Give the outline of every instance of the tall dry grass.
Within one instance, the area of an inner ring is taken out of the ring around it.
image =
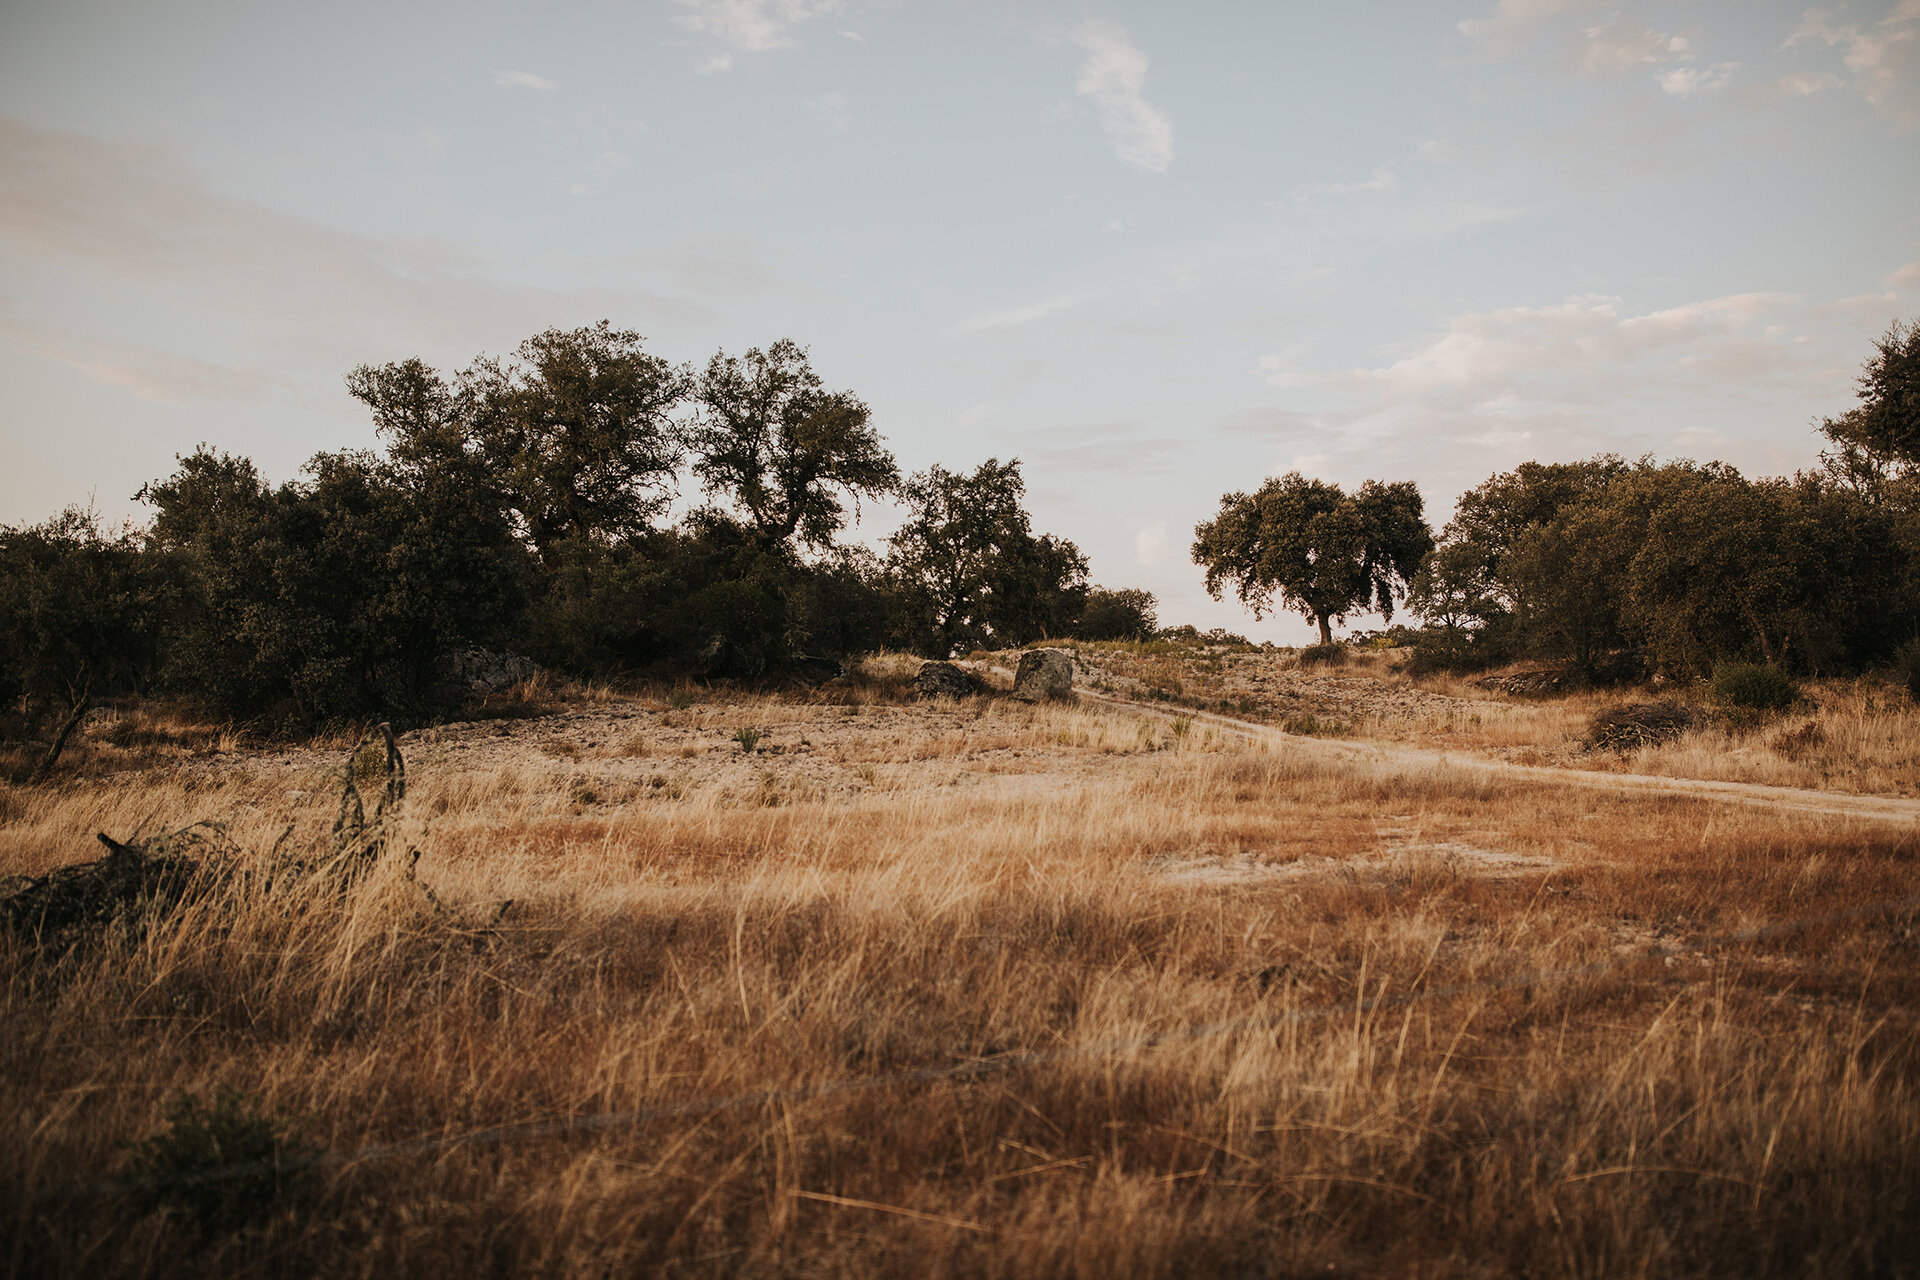
[[[8,1265],[14,1274],[1072,1275],[1896,1275],[1920,1250],[1920,1099],[1915,1070],[1912,910],[1832,921],[1762,942],[1710,946],[1714,934],[1915,894],[1913,838],[1878,828],[1376,765],[1338,766],[1189,733],[1146,744],[1123,713],[958,707],[924,748],[905,709],[861,709],[844,749],[893,770],[893,786],[771,805],[717,788],[583,811],[545,789],[575,764],[528,750],[518,788],[420,762],[390,859],[344,894],[322,878],[225,891],[59,956],[13,936],[0,941],[0,1171]],[[644,1111],[776,1091],[730,1109],[326,1165],[310,1190],[247,1233],[210,1239],[86,1187],[112,1175],[176,1096],[228,1084],[304,1120],[309,1142],[338,1155],[524,1121]],[[38,871],[100,829],[221,817],[257,865],[288,820],[294,846],[325,837],[325,778],[296,787],[281,773],[125,777],[108,786],[7,792],[8,870]],[[719,732],[744,716],[797,734],[844,709],[746,703],[645,713],[650,735]],[[1047,772],[954,788],[954,761],[1012,751],[1044,753]],[[1494,878],[1421,848],[1525,852],[1552,870]],[[1225,856],[1252,869],[1230,886],[1169,872]],[[1609,969],[1514,987],[1503,979],[1603,962]],[[872,1085],[810,1098],[777,1094],[846,1079]],[[1277,875],[1310,859],[1348,873]],[[1006,1071],[937,1076],[1030,1054]]]

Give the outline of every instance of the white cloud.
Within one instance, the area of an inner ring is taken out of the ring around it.
[[[1581,62],[1581,72],[1586,75],[1624,74],[1649,66],[1658,66],[1675,61],[1691,60],[1693,56],[1689,41],[1684,37],[1659,33],[1641,23],[1616,14],[1604,23],[1583,29],[1586,43]]]
[[[954,328],[961,333],[974,333],[1012,330],[1048,316],[1070,309],[1082,300],[1081,295],[1068,295],[1017,308],[978,313],[962,320]]]
[[[685,30],[714,37],[738,51],[761,52],[793,45],[790,28],[820,17],[840,14],[845,7],[841,0],[674,0],[675,4],[689,12],[677,16],[674,21]]]
[[[494,84],[501,87],[523,88],[540,92],[555,92],[559,87],[556,82],[528,71],[501,69],[493,73]]]
[[[696,74],[703,75],[708,75],[730,71],[733,65],[731,53],[720,53],[697,64],[694,69]]]
[[[1312,184],[1302,189],[1296,199],[1335,196],[1391,190],[1397,184],[1391,163],[1377,166],[1367,179],[1355,182],[1324,182]]]
[[[1795,97],[1810,96],[1839,86],[1843,83],[1838,77],[1830,73],[1794,72],[1780,77],[1774,83],[1774,90],[1782,96]]]
[[[1868,101],[1905,125],[1920,128],[1920,90],[1916,86],[1915,68],[1920,59],[1920,0],[1901,0],[1878,21],[1865,24],[1842,22],[1824,8],[1808,8],[1800,24],[1786,42],[1786,47],[1819,42],[1842,51],[1842,63],[1853,76],[1854,85]]]
[[[1069,37],[1089,54],[1078,71],[1076,93],[1093,101],[1114,152],[1125,163],[1150,172],[1165,173],[1174,158],[1174,129],[1169,117],[1143,97],[1149,59],[1134,45],[1125,29],[1109,21],[1087,21],[1073,28]]]
[[[1136,559],[1140,565],[1149,566],[1160,564],[1168,558],[1169,538],[1167,521],[1161,520],[1138,531],[1135,538]]]
[[[1285,356],[1272,356],[1263,361],[1273,385],[1421,397],[1466,408],[1513,396],[1525,401],[1589,402],[1629,368],[1645,383],[1703,373],[1766,375],[1781,358],[1782,343],[1756,330],[1794,301],[1792,295],[1754,292],[1711,299],[1636,316],[1620,314],[1619,299],[1583,294],[1556,306],[1508,308],[1453,317],[1442,334],[1387,366],[1315,373],[1289,368]]]
[[[1685,97],[1715,92],[1727,86],[1739,64],[1728,62],[1715,64],[1710,67],[1677,67],[1662,73],[1658,78],[1662,90],[1669,95]]]
[[[1898,268],[1887,277],[1886,282],[1890,288],[1903,293],[1911,293],[1920,292],[1920,262],[1913,262]]]

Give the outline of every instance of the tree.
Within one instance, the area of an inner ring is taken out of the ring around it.
[[[1870,480],[1920,467],[1920,320],[1904,323],[1895,321],[1875,343],[1875,354],[1865,361],[1855,389],[1859,405],[1840,417],[1822,420],[1821,431],[1840,448],[1841,466]]]
[[[768,552],[796,538],[808,548],[826,547],[845,522],[841,494],[857,501],[893,492],[900,484],[897,466],[870,422],[869,407],[847,391],[824,391],[803,347],[784,338],[763,352],[755,348],[738,358],[716,353],[697,385],[700,412],[689,434],[695,472],[711,491],[722,495],[741,512],[760,547]]]
[[[50,771],[96,698],[109,693],[140,691],[149,686],[161,659],[161,646],[179,594],[179,566],[151,549],[133,530],[106,531],[93,511],[73,507],[45,523],[27,528],[0,527],[0,690],[30,733],[57,715],[50,744],[30,775],[37,779]]]
[[[1018,645],[1046,635],[1064,633],[1082,608],[1086,593],[1086,560],[1072,542],[1049,535],[1034,536],[1023,503],[1025,491],[1019,460],[989,459],[970,474],[953,473],[937,465],[913,476],[901,487],[912,514],[890,540],[887,568],[896,596],[900,637],[908,646],[937,657],[989,644]]]
[[[505,363],[481,357],[449,382],[417,359],[379,367],[361,366],[348,375],[348,390],[372,410],[376,427],[389,440],[394,465],[417,478],[446,477],[482,490],[514,515],[520,532],[551,569],[571,542],[628,538],[645,530],[672,498],[674,474],[683,457],[682,428],[673,415],[691,390],[691,373],[645,352],[640,334],[601,323],[569,331],[552,329],[527,339]]]
[[[153,534],[158,545],[179,552],[192,567],[195,591],[180,620],[181,638],[172,668],[181,682],[229,713],[252,715],[281,706],[305,721],[371,714],[419,715],[444,700],[444,658],[458,646],[495,642],[518,621],[527,594],[527,552],[514,539],[498,512],[459,487],[441,486],[367,453],[318,454],[307,466],[308,479],[271,489],[250,462],[202,449],[184,460],[174,476],[144,487],[140,497],[158,507]]]
[[[1152,636],[1157,626],[1157,600],[1152,592],[1140,589],[1108,589],[1096,585],[1089,591],[1076,634],[1082,639],[1094,641],[1111,640],[1143,640]]]
[[[1226,494],[1215,519],[1196,526],[1191,558],[1206,569],[1206,589],[1217,600],[1230,583],[1243,603],[1260,618],[1278,596],[1283,604],[1318,625],[1322,643],[1332,643],[1330,622],[1342,621],[1353,611],[1374,608],[1390,621],[1396,592],[1402,594],[1432,545],[1432,535],[1422,516],[1422,500],[1414,482],[1383,483],[1369,480],[1351,497],[1338,486],[1293,473],[1269,481],[1253,494]]]

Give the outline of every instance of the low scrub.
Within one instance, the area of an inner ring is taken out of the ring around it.
[[[1740,663],[1719,665],[1713,672],[1711,688],[1714,701],[1724,707],[1746,710],[1786,710],[1801,698],[1798,684],[1784,672],[1773,666]]]
[[[1639,704],[1617,704],[1603,708],[1590,719],[1585,740],[1588,749],[1628,751],[1673,741],[1700,722],[1699,712],[1671,698],[1651,703]]]
[[[1317,665],[1340,666],[1345,665],[1351,655],[1347,646],[1337,643],[1331,643],[1310,645],[1300,650],[1299,661],[1302,666],[1312,666]]]

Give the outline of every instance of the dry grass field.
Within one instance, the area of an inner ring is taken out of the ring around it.
[[[21,1276],[1894,1276],[1920,1273],[1919,841],[1911,823],[1596,789],[1392,758],[1342,760],[1181,715],[1151,716],[1108,703],[1031,707],[998,697],[916,703],[903,697],[905,663],[880,661],[850,685],[784,693],[533,691],[511,715],[404,735],[409,786],[378,864],[355,880],[298,865],[326,848],[348,739],[290,747],[175,729],[133,710],[93,727],[68,782],[0,790],[0,874],[34,875],[97,856],[95,840],[222,822],[238,870],[171,910],[64,940],[0,933],[0,1257]],[[1869,687],[1820,689],[1818,710],[1717,740],[1707,732],[1622,762],[1577,750],[1587,700],[1523,703],[1461,684],[1408,682],[1379,664],[1305,673],[1208,653],[1162,674],[1260,721],[1530,762],[1915,795],[1914,716]],[[245,1092],[231,1108],[284,1117],[315,1161],[217,1228],[187,1208],[242,1184],[118,1182],[185,1094],[210,1102],[224,1086]],[[1127,694],[1156,655],[1083,652],[1091,686]],[[1794,756],[1765,744],[1811,716],[1825,743]]]

